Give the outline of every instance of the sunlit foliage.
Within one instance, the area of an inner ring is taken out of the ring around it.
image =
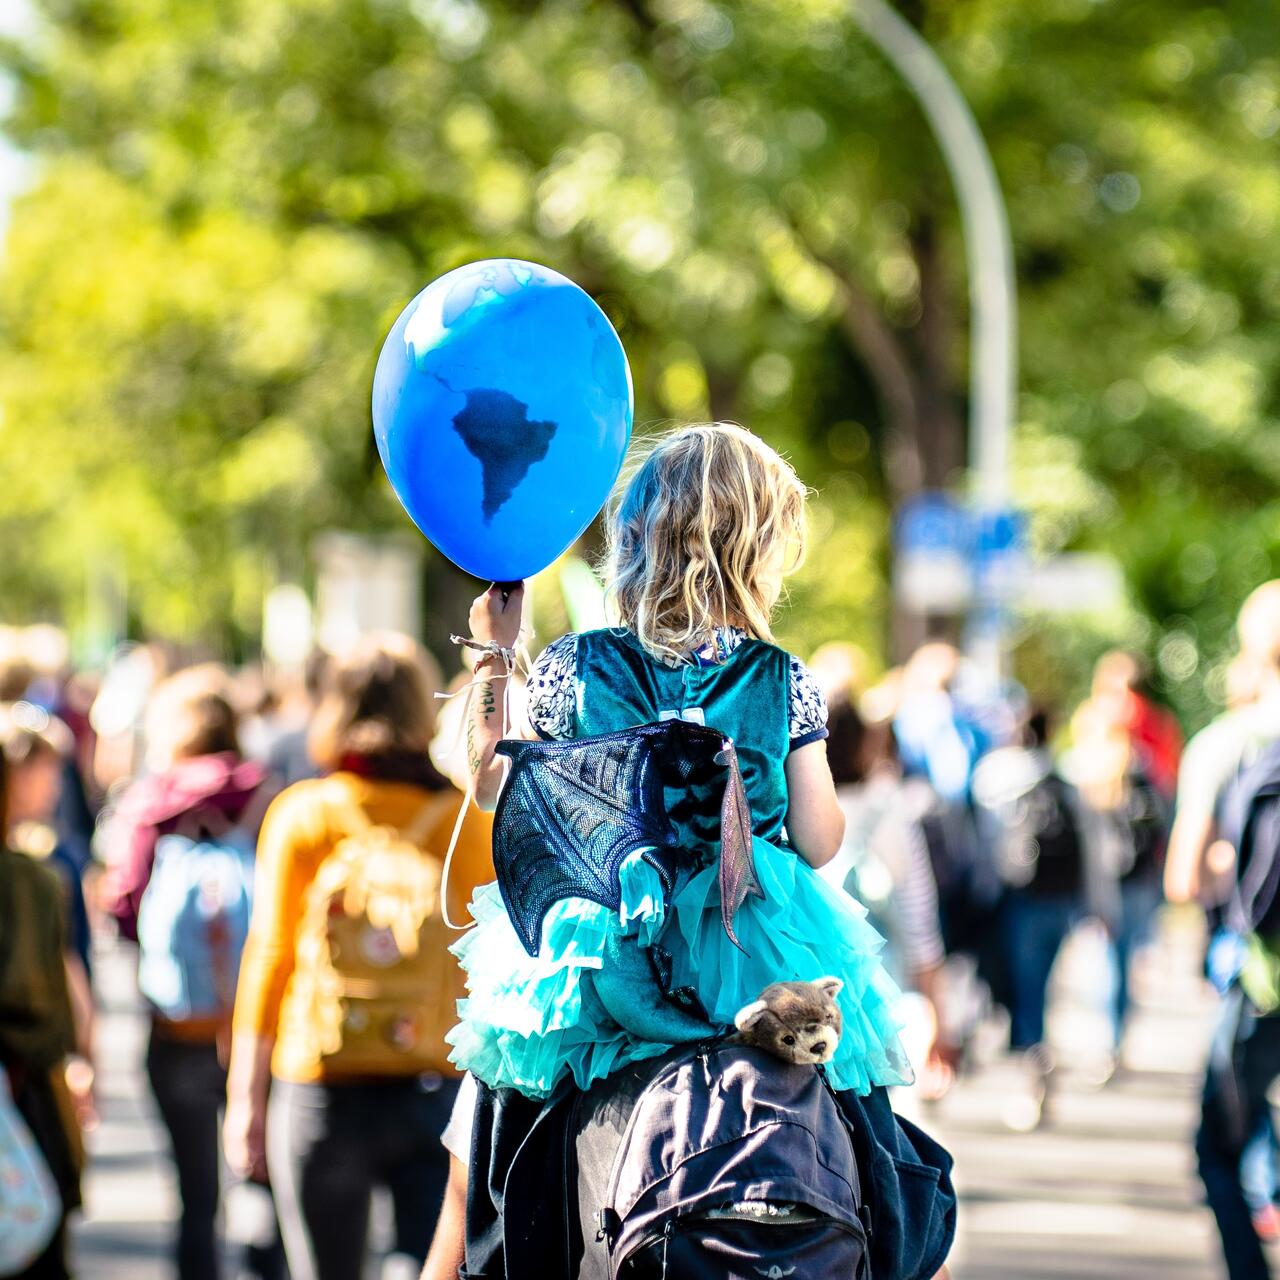
[[[962,482],[966,330],[964,270],[951,190],[918,110],[836,0],[649,0],[484,4],[468,0],[40,0],[36,37],[3,53],[17,88],[7,131],[39,159],[39,181],[14,210],[0,276],[0,584],[8,614],[81,616],[87,583],[105,561],[126,566],[133,626],[226,647],[252,640],[262,586],[304,571],[315,531],[404,527],[370,448],[367,394],[379,340],[395,313],[427,278],[474,257],[517,254],[549,262],[591,289],[616,321],[632,358],[642,427],[711,414],[743,420],[789,451],[818,494],[815,549],[780,635],[797,646],[848,635],[886,659],[888,509],[915,484]],[[1170,0],[933,0],[902,5],[947,59],[989,136],[1010,207],[1021,286],[1023,378],[1015,466],[1037,549],[1106,548],[1126,566],[1133,608],[1097,626],[1054,627],[1023,644],[1032,679],[1061,693],[1060,658],[1078,663],[1113,638],[1144,646],[1190,719],[1206,713],[1202,676],[1222,658],[1235,605],[1280,553],[1279,361],[1280,31],[1270,5],[1244,0],[1199,8]],[[445,566],[431,562],[432,582],[451,593]]]

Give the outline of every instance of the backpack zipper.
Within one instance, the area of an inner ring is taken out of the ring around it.
[[[636,1241],[623,1257],[610,1260],[610,1277],[616,1277],[621,1267],[647,1248],[662,1242],[662,1277],[666,1277],[669,1245],[684,1224],[716,1219],[716,1211],[699,1211],[688,1214],[675,1214],[667,1219],[661,1231],[651,1231]],[[826,1221],[833,1228],[856,1238],[860,1235],[869,1258],[870,1233],[863,1222],[861,1231],[852,1224],[812,1211],[804,1217],[780,1219],[765,1214],[759,1217],[745,1215],[734,1219],[781,1229],[799,1226],[807,1226]]]

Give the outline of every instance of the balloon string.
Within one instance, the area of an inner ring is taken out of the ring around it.
[[[476,773],[472,773],[452,831],[441,874],[441,884],[440,895],[442,918],[447,929],[459,932],[467,931],[477,923],[474,919],[469,923],[457,924],[450,918],[448,899],[449,877],[453,860],[463,827],[476,793],[477,781]]]
[[[477,677],[453,692],[436,692],[435,698],[446,701],[465,693],[466,697],[458,730],[450,755],[455,756],[462,748],[473,708],[475,693],[478,688],[500,680],[503,684],[503,733],[510,727],[510,688],[512,677],[518,673],[527,675],[531,665],[522,630],[515,646],[502,646],[492,642],[482,642],[452,634],[450,639],[455,644],[481,653],[501,657],[504,672],[483,677],[478,674],[479,661],[472,672]],[[469,768],[469,783],[454,826],[441,873],[441,907],[443,921],[448,929],[460,932],[470,929],[476,922],[457,924],[450,918],[448,902],[448,882],[453,860],[465,821],[476,795],[478,783],[477,771]]]

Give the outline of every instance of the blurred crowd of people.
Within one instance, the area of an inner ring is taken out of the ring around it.
[[[99,679],[69,672],[59,633],[36,627],[7,635],[0,662],[0,793],[7,837],[0,849],[0,1063],[6,1076],[0,1171],[17,1179],[36,1151],[50,1212],[33,1197],[13,1240],[0,1231],[0,1274],[58,1278],[71,1274],[65,1220],[79,1205],[85,1131],[94,1128],[90,925],[136,949],[138,983],[151,1017],[145,1071],[169,1141],[181,1203],[173,1256],[180,1277],[358,1274],[374,1185],[390,1189],[400,1275],[418,1275],[435,1225],[449,1164],[439,1138],[458,1086],[442,1041],[463,988],[442,934],[420,949],[411,990],[391,990],[401,919],[370,928],[377,892],[394,898],[406,860],[395,861],[397,835],[443,855],[465,798],[451,780],[458,742],[436,732],[440,669],[415,641],[400,635],[371,635],[339,658],[318,654],[299,672],[228,671],[211,663],[175,668],[159,645],[126,648]],[[492,870],[488,816],[472,811],[460,822],[449,894],[455,918]],[[335,1011],[363,1004],[370,1019],[395,1018],[396,1052],[382,1052],[382,1042],[334,1045]],[[316,871],[345,841],[349,865],[382,873],[378,884],[330,878],[325,897],[315,891]],[[409,874],[419,913],[406,927],[433,931],[439,882],[422,884],[416,846]],[[342,1053],[354,1067],[327,1081],[323,1065]],[[358,891],[365,897],[350,923],[343,908]]]
[[[1010,1047],[1027,1066],[1027,1090],[1008,1099],[1006,1120],[1014,1128],[1032,1128],[1041,1118],[1054,1061],[1045,1038],[1046,1001],[1053,964],[1069,933],[1087,919],[1102,923],[1113,959],[1110,990],[1098,993],[1111,1015],[1108,1043],[1080,1048],[1097,1076],[1107,1079],[1119,1063],[1130,1006],[1129,973],[1133,954],[1148,940],[1160,898],[1160,878],[1181,745],[1177,721],[1150,696],[1141,660],[1129,653],[1108,652],[1097,663],[1090,696],[1067,718],[1057,708],[1034,706],[1013,682],[993,682],[968,664],[953,645],[933,641],[870,687],[860,687],[861,655],[838,645],[817,652],[813,669],[826,684],[830,711],[829,754],[848,818],[842,855],[825,871],[868,907],[887,941],[901,986],[918,996],[923,1030],[913,1038],[927,1047],[917,1071],[920,1091],[933,1098],[946,1090],[982,1018],[993,1005],[1008,1010]]]
[[[69,1276],[66,1218],[78,1205],[85,1130],[94,1127],[93,935],[114,935],[139,952],[139,982],[151,1019],[145,1071],[170,1143],[181,1199],[173,1268],[185,1280],[240,1276],[356,1277],[365,1258],[371,1193],[386,1187],[394,1214],[391,1275],[416,1276],[427,1256],[449,1165],[439,1140],[459,1085],[442,1040],[463,987],[432,915],[440,880],[400,888],[402,842],[440,854],[462,832],[447,892],[452,916],[462,918],[474,887],[492,878],[487,815],[465,809],[464,700],[437,697],[464,688],[407,636],[370,636],[343,656],[316,655],[297,671],[178,666],[160,645],[126,647],[101,674],[72,671],[62,633],[42,626],[0,634],[0,1064],[9,1084],[0,1121],[0,1162],[34,1142],[57,1213],[30,1211],[23,1277]],[[903,666],[869,682],[865,657],[850,645],[824,645],[810,663],[829,703],[828,755],[847,821],[843,848],[822,873],[866,905],[907,999],[903,1011],[921,1098],[944,1095],[993,1009],[1007,1010],[1009,1048],[1025,1071],[1026,1091],[1009,1099],[1007,1123],[1028,1130],[1046,1114],[1056,1062],[1045,1031],[1050,974],[1065,939],[1087,919],[1104,928],[1112,958],[1105,1042],[1071,1048],[1103,1082],[1123,1060],[1132,967],[1165,898],[1204,903],[1218,932],[1209,967],[1223,969],[1250,944],[1226,910],[1239,874],[1222,810],[1233,781],[1280,733],[1280,583],[1266,584],[1244,608],[1225,712],[1185,750],[1177,720],[1153,693],[1140,657],[1113,651],[1097,660],[1088,697],[1073,710],[1033,705],[1015,683],[991,681],[948,643],[926,643]],[[1211,1074],[1199,1155],[1234,1277],[1258,1275],[1259,1240],[1280,1233],[1266,1055],[1250,1067],[1251,1103],[1228,1139]],[[353,1000],[416,1048],[393,1059],[333,1020],[334,1002]],[[217,863],[221,898],[187,873],[194,850]],[[1228,1069],[1241,1058],[1240,1011],[1225,1038]],[[1248,1011],[1257,1024],[1272,1012],[1255,990]],[[195,919],[219,926],[192,944]],[[1280,993],[1280,960],[1266,974]]]

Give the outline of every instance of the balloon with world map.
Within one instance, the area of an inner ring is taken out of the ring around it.
[[[575,541],[597,515],[617,478],[632,431],[633,397],[630,370],[618,336],[599,306],[574,282],[544,266],[511,258],[470,263],[438,278],[414,298],[397,319],[380,353],[373,384],[373,420],[377,447],[394,491],[418,527],[442,553],[472,575],[499,583],[525,579],[547,567]]]

